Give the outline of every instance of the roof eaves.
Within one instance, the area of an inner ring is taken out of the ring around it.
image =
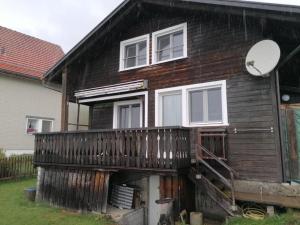
[[[69,57],[85,42],[97,32],[101,27],[105,25],[107,21],[108,21],[117,13],[128,3],[133,0],[125,0],[116,8],[103,20],[91,31],[79,42],[66,54],[52,67],[46,72],[43,78],[45,78],[51,74],[58,67]]]
[[[180,1],[189,2],[201,3],[205,4],[226,6],[244,8],[253,9],[257,9],[270,11],[274,11],[292,13],[300,13],[300,6],[293,5],[279,4],[270,3],[262,2],[249,1],[231,0],[186,0],[182,0]]]
[[[0,69],[1,76],[2,75],[11,77],[15,77],[25,79],[38,81],[42,81],[41,77],[31,76],[31,75],[15,72],[2,69]]]

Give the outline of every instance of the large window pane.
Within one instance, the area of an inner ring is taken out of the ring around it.
[[[157,51],[158,57],[158,61],[161,61],[166,60],[170,58],[170,34],[169,34],[157,38],[158,47]]]
[[[137,103],[138,104],[131,104],[118,106],[118,128],[139,128],[140,126],[141,118],[142,120],[140,113],[141,108],[141,104]]]
[[[181,94],[176,94],[172,95],[166,95],[162,96],[162,125],[165,126],[178,126],[182,125],[182,109],[181,98]]]
[[[129,128],[129,106],[120,106],[119,109],[119,128]]]
[[[204,116],[203,99],[203,91],[201,90],[197,91],[191,91],[190,94],[190,122],[203,122],[204,120]]]
[[[43,120],[42,123],[42,132],[51,132],[52,128],[52,121]]]
[[[129,45],[125,47],[125,67],[127,68],[136,66],[136,44],[132,44],[134,45]]]
[[[144,42],[140,42],[138,45],[138,65],[145,65],[146,63],[146,56],[147,52],[146,49],[147,51],[146,46],[146,41],[142,41]]]
[[[183,56],[183,31],[179,31],[181,32],[174,33],[173,36],[173,58],[175,58]]]
[[[221,92],[221,88],[216,88],[212,89],[208,89],[207,91],[208,103],[208,120],[211,121],[222,121],[222,101]]]
[[[136,105],[132,105],[131,110],[131,128],[139,128],[140,126],[140,104],[134,104]]]

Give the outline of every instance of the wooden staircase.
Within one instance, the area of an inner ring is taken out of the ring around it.
[[[204,192],[220,207],[230,216],[235,216],[239,214],[240,210],[235,201],[234,181],[234,177],[238,174],[222,160],[206,148],[200,144],[198,152],[200,149],[201,153],[200,155],[197,151],[196,157],[196,161],[193,166],[190,170],[189,174],[189,178]],[[203,157],[204,154],[207,157]]]

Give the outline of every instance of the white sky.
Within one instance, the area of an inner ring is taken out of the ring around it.
[[[40,0],[0,0],[0,25],[29,35],[37,37],[62,46],[63,50],[67,52],[77,43],[103,19],[119,4],[123,1],[121,0]],[[300,0],[255,0],[258,2],[266,2],[286,4],[300,5]]]

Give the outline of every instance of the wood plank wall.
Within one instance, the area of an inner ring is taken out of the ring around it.
[[[160,198],[162,199],[166,198],[170,198],[174,199],[175,213],[177,216],[180,212],[180,211],[185,209],[189,211],[194,210],[194,200],[195,202],[194,195],[194,185],[189,181],[187,177],[180,175],[176,176],[160,176]]]
[[[155,100],[154,91],[158,89],[176,86],[220,80],[226,80],[228,92],[229,130],[247,128],[267,128],[274,127],[274,133],[258,133],[232,134],[229,138],[229,165],[238,171],[241,179],[276,182],[282,182],[281,164],[277,122],[276,101],[274,101],[274,81],[270,78],[259,78],[251,77],[245,70],[244,62],[246,54],[252,45],[259,41],[269,37],[264,34],[264,26],[262,21],[248,17],[244,18],[227,14],[203,13],[180,10],[159,8],[149,8],[145,7],[139,15],[138,19],[124,18],[120,24],[110,32],[108,36],[94,45],[92,49],[80,58],[77,63],[73,64],[70,68],[71,85],[67,88],[71,99],[75,90],[96,87],[142,79],[149,80],[149,111],[148,123],[150,128],[155,125]],[[188,58],[121,72],[119,72],[119,55],[120,41],[146,34],[178,24],[186,21],[188,25]],[[98,128],[102,128],[98,121],[103,121],[102,115],[92,119]],[[103,122],[103,126],[108,125]]]
[[[64,207],[76,210],[89,211],[93,211],[105,213],[106,211],[108,190],[110,173],[106,171],[98,171],[63,168],[45,167],[47,168],[39,168],[38,174],[37,195],[37,200],[48,202],[52,205],[60,207]]]
[[[91,125],[91,129],[111,129],[113,124],[113,104],[111,103],[101,103],[93,106],[92,111]]]

